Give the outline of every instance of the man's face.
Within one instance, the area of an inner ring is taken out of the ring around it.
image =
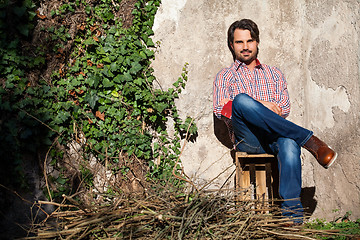
[[[256,60],[258,43],[255,39],[252,38],[249,30],[237,29],[235,29],[234,34],[234,40],[232,44],[232,47],[235,53],[236,57],[239,61],[243,62],[248,65],[255,60]]]

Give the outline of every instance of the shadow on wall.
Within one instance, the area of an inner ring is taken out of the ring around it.
[[[214,133],[216,137],[221,143],[222,144],[228,148],[231,149],[233,148],[233,144],[230,138],[228,129],[225,123],[221,120],[217,118],[215,114],[213,114],[214,132]]]
[[[315,210],[316,206],[317,206],[317,202],[314,198],[315,192],[315,186],[313,187],[308,187],[302,188],[301,195],[301,200],[304,210],[304,211],[307,216],[311,216]]]

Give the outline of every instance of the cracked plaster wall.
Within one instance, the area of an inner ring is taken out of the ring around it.
[[[214,134],[214,121],[212,111],[212,83],[217,72],[222,68],[231,65],[232,57],[226,45],[226,34],[228,26],[234,21],[243,18],[253,19],[258,25],[260,30],[260,61],[280,68],[287,78],[292,107],[289,119],[294,122],[314,131],[316,135],[323,139],[339,152],[338,161],[328,170],[323,169],[306,150],[302,150],[303,188],[315,188],[314,199],[317,205],[311,217],[331,220],[351,210],[353,219],[360,218],[360,119],[360,49],[359,42],[360,20],[360,1],[356,0],[341,1],[329,0],[275,0],[263,1],[259,0],[247,1],[225,0],[163,0],[155,19],[154,29],[155,33],[154,40],[160,43],[153,66],[155,71],[155,75],[163,88],[169,87],[180,75],[185,62],[189,63],[189,78],[186,88],[177,103],[182,116],[190,115],[196,118],[199,134],[196,142],[187,144],[181,158],[185,170],[195,183],[210,188],[233,187],[232,178],[228,179],[234,169],[229,149],[220,143]]]

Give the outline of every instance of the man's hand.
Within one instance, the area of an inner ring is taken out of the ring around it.
[[[276,114],[281,116],[282,112],[281,108],[276,104],[272,102],[263,101],[259,100],[259,102],[263,104],[266,107],[272,111],[276,113]]]
[[[230,99],[228,98],[226,98],[220,101],[220,105],[224,105],[230,101]]]

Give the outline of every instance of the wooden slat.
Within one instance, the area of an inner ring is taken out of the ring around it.
[[[272,200],[273,198],[272,180],[272,174],[271,167],[271,163],[267,163],[265,164],[266,180],[266,185],[268,192],[268,199]]]
[[[266,154],[248,154],[244,152],[236,152],[236,157],[245,158],[274,158],[274,155],[268,154],[264,153]]]
[[[264,164],[257,164],[255,165],[256,171],[256,190],[257,198],[266,199],[268,199],[267,188],[267,184],[266,186],[267,181],[266,176],[267,178],[265,166]]]
[[[249,164],[249,168],[250,180],[250,184],[252,188],[251,191],[252,189],[252,199],[256,199],[256,189],[257,191],[256,186],[256,177],[255,168],[255,164],[251,164],[253,163]]]
[[[240,181],[241,169],[239,157],[238,159],[236,156],[235,161],[236,166],[235,181],[235,185],[236,183],[235,187],[238,192],[239,192],[240,188],[240,184],[241,186]]]

